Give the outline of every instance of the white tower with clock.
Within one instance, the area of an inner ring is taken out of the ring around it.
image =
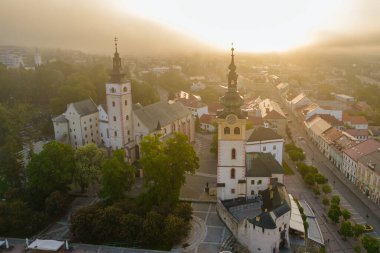
[[[245,176],[246,172],[245,161],[245,144],[246,116],[239,108],[243,103],[243,99],[237,91],[237,80],[236,67],[234,63],[234,50],[232,47],[231,62],[229,66],[228,83],[228,90],[225,95],[221,98],[221,103],[225,106],[222,112],[218,114],[217,120],[218,126],[218,140],[217,175],[217,186],[218,198],[222,200],[235,198],[240,196],[244,197],[246,193],[245,186]]]

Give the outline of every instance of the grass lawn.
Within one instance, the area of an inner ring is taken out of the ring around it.
[[[283,162],[283,166],[285,173],[285,175],[293,175],[294,173],[293,171],[284,160]]]

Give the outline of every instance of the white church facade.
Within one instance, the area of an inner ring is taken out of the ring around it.
[[[75,148],[83,146],[90,143],[94,143],[112,150],[121,149],[125,149],[127,158],[133,161],[139,158],[139,145],[143,137],[153,134],[161,134],[162,138],[167,138],[175,132],[180,132],[186,134],[190,142],[194,142],[195,128],[194,118],[189,110],[184,106],[178,102],[170,103],[164,102],[160,102],[143,107],[139,104],[133,104],[132,99],[132,90],[130,81],[123,79],[124,75],[121,71],[121,60],[116,48],[113,60],[113,67],[110,80],[105,84],[106,96],[106,105],[97,105],[90,99],[68,104],[65,112],[58,116],[52,119],[54,127],[55,139],[65,143],[70,144]]]
[[[246,130],[247,116],[240,108],[244,101],[237,91],[237,73],[232,49],[231,62],[229,66],[228,83],[228,90],[220,100],[225,108],[217,115],[218,131],[217,182],[217,212],[239,242],[251,252],[255,253],[264,252],[276,253],[283,247],[289,247],[290,201],[284,183],[284,172],[282,165],[283,139],[272,130],[266,127],[253,130]]]

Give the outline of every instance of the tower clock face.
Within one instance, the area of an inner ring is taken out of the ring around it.
[[[237,121],[237,117],[234,115],[231,114],[227,116],[226,119],[228,124],[235,124]]]

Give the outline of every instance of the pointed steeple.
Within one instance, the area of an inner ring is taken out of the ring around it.
[[[118,41],[117,37],[114,38],[115,46],[115,51],[113,59],[113,68],[111,74],[111,80],[109,80],[113,83],[120,83],[122,80],[124,76],[121,69],[121,59],[117,50],[117,41]]]
[[[234,114],[238,116],[239,118],[243,118],[244,116],[240,108],[243,104],[243,99],[239,94],[237,90],[237,80],[238,76],[236,72],[236,66],[234,60],[234,49],[232,46],[231,51],[231,61],[228,67],[229,68],[228,79],[228,89],[224,96],[220,98],[220,102],[222,103],[224,107],[223,112],[217,117],[221,117],[223,118],[227,116],[229,114]]]

